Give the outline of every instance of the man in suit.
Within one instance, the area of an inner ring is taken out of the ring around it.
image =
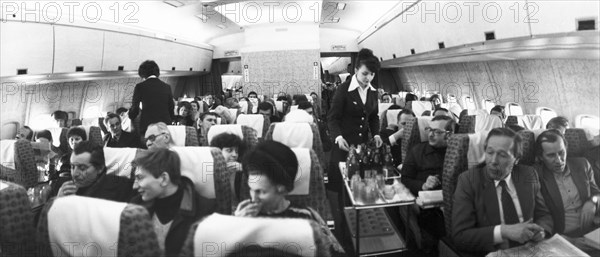
[[[174,112],[174,104],[172,92],[170,86],[158,79],[160,72],[158,65],[154,61],[146,60],[140,66],[138,72],[139,75],[144,81],[135,85],[132,102],[132,106],[129,112],[129,117],[133,122],[140,112],[140,103],[142,103],[144,109],[141,114],[139,135],[144,135],[149,124],[160,122],[163,122],[170,125],[175,117]]]
[[[567,142],[559,130],[548,130],[538,136],[535,146],[538,163],[534,166],[540,178],[542,194],[554,220],[554,229],[556,233],[564,234],[570,237],[581,237],[598,226],[593,221],[596,210],[595,206],[591,198],[595,195],[599,195],[600,191],[594,180],[593,173],[590,165],[585,158],[581,158],[571,157],[567,158]]]
[[[382,138],[383,142],[391,146],[392,156],[394,160],[394,165],[397,166],[402,163],[401,156],[401,142],[402,136],[404,132],[404,128],[408,120],[415,117],[415,114],[411,110],[405,109],[398,113],[396,126],[388,126],[388,128],[382,129],[380,134]],[[397,127],[397,130],[392,128]]]
[[[105,118],[105,123],[109,130],[110,134],[107,134],[104,139],[104,143],[106,147],[110,147],[121,148],[125,147],[138,148],[142,148],[141,142],[139,138],[133,134],[122,130],[122,125],[121,120],[119,115],[113,113],[109,113]]]
[[[456,247],[460,250],[484,253],[515,246],[530,241],[540,241],[553,232],[553,222],[540,191],[540,184],[535,171],[530,167],[516,164],[522,153],[521,138],[513,131],[507,128],[495,128],[489,132],[484,145],[485,153],[485,162],[461,174],[454,194],[452,216],[452,236]]]

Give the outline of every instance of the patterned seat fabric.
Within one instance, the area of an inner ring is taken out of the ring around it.
[[[33,219],[31,210],[31,206],[26,189],[19,185],[5,181],[0,181],[0,248],[1,250],[0,255],[5,256],[35,256],[35,247]]]
[[[462,115],[459,121],[459,125],[457,133],[475,133],[475,124],[476,116],[474,115]]]
[[[0,179],[9,181],[20,185],[26,188],[34,186],[38,181],[38,174],[37,167],[35,161],[34,151],[29,141],[23,139],[15,141],[15,153],[14,158],[15,166],[15,170],[4,166],[0,166]]]
[[[309,186],[309,195],[289,195],[285,197],[289,200],[301,206],[305,206],[310,207],[317,211],[321,217],[326,220],[332,219],[332,216],[329,203],[328,201],[323,178],[323,170],[321,167],[320,162],[315,152],[311,149],[310,153],[311,163],[311,172]],[[238,190],[241,199],[238,199],[232,196],[233,201],[232,210],[234,210],[242,199],[249,199],[250,197],[248,183],[248,177],[243,175],[242,181]]]
[[[405,128],[402,137],[402,143],[401,141],[402,146],[401,150],[402,156],[402,160],[406,160],[406,155],[409,149],[413,146],[421,142],[418,123],[416,118],[413,117],[408,120],[405,126]]]
[[[522,143],[523,155],[520,160],[519,163],[527,165],[533,165],[535,162],[535,148],[534,150],[535,142],[535,133],[529,130],[523,130],[516,133],[521,136],[522,140]]]
[[[325,160],[325,156],[319,130],[316,124],[312,123],[309,123],[310,127],[313,134],[313,138],[312,149],[317,155],[320,163],[326,163]],[[271,124],[265,136],[265,140],[273,140],[273,134],[275,127],[279,123],[275,123]],[[295,146],[288,146],[291,147],[297,147]]]
[[[250,127],[246,126],[242,126],[242,132],[244,137],[243,140],[245,142],[249,149],[251,149],[255,147],[258,143],[257,131],[254,129]]]
[[[93,142],[97,144],[102,146],[104,144],[102,135],[101,128],[97,126],[91,126],[89,129],[89,131],[88,140]]]
[[[468,159],[467,154],[469,146],[469,136],[466,134],[452,134],[448,140],[448,144],[444,161],[442,179],[444,218],[447,235],[451,235],[452,229],[452,223],[451,216],[452,218],[453,196],[455,191],[458,178],[460,174],[468,169]]]
[[[565,131],[565,138],[568,143],[568,153],[569,157],[583,157],[592,146],[590,142],[587,138],[585,130],[580,128],[570,128]]]
[[[122,212],[120,218],[118,242],[114,249],[117,251],[115,256],[161,256],[162,252],[159,248],[158,242],[150,216],[145,208],[141,206],[132,204],[128,204]],[[50,243],[49,229],[58,229],[48,227],[48,213],[57,197],[46,203],[42,211],[37,228],[36,240],[39,245],[39,252],[38,256],[48,256],[53,257],[56,250],[50,245],[55,243]]]
[[[186,146],[200,146],[197,131],[194,127],[190,126],[186,126],[185,147]]]
[[[232,172],[234,172],[227,169],[227,164],[224,158],[220,149],[216,148],[212,148],[211,153],[213,157],[214,163],[214,178],[215,188],[216,206],[215,212],[223,214],[232,214],[231,206],[233,205],[234,198],[230,182],[230,178],[233,177]]]
[[[510,125],[518,125],[518,118],[515,116],[508,116],[505,122],[505,123],[507,126]]]

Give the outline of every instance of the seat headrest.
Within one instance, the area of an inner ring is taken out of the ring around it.
[[[193,182],[198,193],[202,196],[209,199],[216,199],[214,177],[215,168],[214,159],[211,151],[212,147],[187,147],[172,147],[171,149],[177,153],[181,162],[181,175],[189,178]]]
[[[206,256],[210,255],[219,256],[227,256],[235,252],[239,252],[245,247],[253,245],[268,248],[273,248],[299,256],[316,256],[319,251],[315,236],[315,226],[313,221],[302,219],[283,219],[247,217],[239,217],[217,214],[212,214],[199,223],[193,238],[194,256]]]
[[[105,163],[107,170],[107,174],[111,174],[123,177],[130,178],[133,167],[133,161],[135,160],[138,149],[136,148],[117,148],[105,147],[104,150]]]
[[[186,126],[182,126],[168,125],[167,127],[172,138],[175,146],[185,146],[186,132]]]
[[[431,116],[423,116],[421,117],[417,117],[418,126],[420,135],[421,142],[425,142],[428,141],[428,132],[425,131],[425,128],[428,127],[433,117]]]
[[[429,110],[430,111],[432,110],[432,106],[431,102],[427,101],[411,101],[411,108],[417,117],[420,117],[423,113],[424,112]]]
[[[288,113],[285,117],[284,122],[289,123],[312,123],[314,122],[314,118],[304,110],[293,110]]]
[[[382,114],[387,110],[394,104],[392,103],[379,103],[379,112],[378,114],[381,119]]]
[[[308,195],[310,188],[309,189],[311,174],[311,168],[312,162],[309,148],[291,148],[295,154],[299,165],[297,174],[294,183],[294,189],[288,195]]]
[[[265,120],[264,115],[258,114],[241,114],[237,119],[236,124],[240,125],[244,125],[252,128],[256,130],[257,132],[257,136],[258,138],[262,138],[263,131],[264,125]]]
[[[14,159],[15,155],[15,146],[16,140],[12,139],[8,140],[0,140],[0,158],[1,156],[0,165],[1,165],[9,168],[15,170],[15,163]]]
[[[274,123],[274,127],[273,131],[272,140],[282,143],[287,146],[291,148],[297,147],[302,148],[313,148],[313,133],[309,123],[289,123],[285,122],[283,123]]]
[[[207,134],[207,139],[209,144],[215,136],[220,134],[223,133],[230,133],[234,134],[238,136],[242,139],[244,139],[244,136],[242,130],[242,125],[236,124],[224,124],[220,125],[215,125],[211,126]]]
[[[475,132],[485,131],[489,131],[495,128],[500,128],[504,126],[503,122],[502,122],[501,118],[495,115],[490,115],[486,113],[481,112],[476,115],[475,116]]]
[[[476,132],[472,134],[468,134],[469,139],[469,143],[467,153],[468,167],[470,168],[476,165],[485,161],[485,154],[484,144],[488,134],[489,134],[489,130],[482,131]]]

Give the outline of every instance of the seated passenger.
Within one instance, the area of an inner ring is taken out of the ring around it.
[[[540,184],[535,171],[531,167],[515,164],[522,154],[522,144],[520,136],[510,129],[504,128],[495,128],[489,132],[484,144],[485,154],[485,162],[459,175],[458,182],[454,196],[452,214],[452,235],[454,243],[459,250],[484,253],[515,246],[531,241],[537,242],[552,234],[553,222],[540,191]]]
[[[148,150],[153,150],[161,148],[170,148],[175,145],[169,130],[166,124],[162,122],[152,124],[148,125],[145,135],[145,143]]]
[[[549,120],[546,126],[546,129],[555,129],[559,131],[560,133],[564,135],[566,130],[570,127],[569,125],[569,121],[565,117],[559,116],[558,116]]]
[[[246,114],[258,114],[258,106],[260,102],[260,101],[256,92],[252,91],[248,93],[247,102],[248,100],[248,113]]]
[[[191,118],[193,121],[192,127],[197,127],[197,125],[198,119],[201,113],[203,113],[203,110],[200,108],[203,108],[203,104],[202,106],[198,101],[194,100],[195,101],[190,102],[191,108]]]
[[[208,139],[208,132],[209,130],[212,126],[217,124],[217,120],[218,116],[216,113],[210,112],[206,112],[200,115],[200,119],[198,131],[198,138],[200,146],[209,146]]]
[[[215,136],[211,141],[210,146],[220,148],[227,164],[227,169],[234,171],[235,175],[234,183],[235,187],[233,188],[240,188],[241,183],[242,179],[241,172],[242,174],[242,164],[239,162],[246,150],[246,145],[242,139],[238,136],[234,134],[228,133],[223,133]],[[237,195],[238,200],[239,199],[240,195]],[[236,193],[240,193],[236,191]]]
[[[398,166],[402,163],[401,142],[402,136],[404,132],[404,129],[408,120],[415,117],[415,114],[411,110],[405,109],[398,113],[397,124],[397,130],[390,129],[390,125],[388,128],[384,129],[380,132],[381,137],[383,141],[391,146],[392,156],[394,160],[394,166]]]
[[[128,115],[128,109],[124,108],[125,107],[121,107],[117,109],[116,113],[120,116],[121,120],[121,126],[123,131],[129,132],[131,133],[133,128],[131,122],[131,120]]]
[[[67,181],[72,180],[71,173],[71,165],[70,160],[73,149],[81,142],[87,140],[87,135],[84,129],[80,127],[73,127],[68,130],[67,135],[67,139],[69,147],[69,151],[61,156],[56,165],[56,171],[50,173],[51,187],[51,191],[50,196],[56,196],[60,187],[61,187],[63,183]]]
[[[108,113],[104,121],[111,134],[107,134],[104,139],[104,143],[106,147],[110,147],[121,148],[126,147],[137,148],[141,148],[141,143],[138,137],[131,133],[122,130],[121,124],[121,118],[119,115],[112,113]]]
[[[413,195],[418,195],[418,191],[436,190],[441,189],[441,178],[445,154],[446,154],[447,142],[450,135],[454,133],[454,120],[447,116],[437,116],[430,121],[429,126],[425,129],[428,133],[428,142],[424,142],[416,145],[407,152],[406,158],[403,162],[401,182],[410,190]]]
[[[381,103],[392,103],[392,98],[390,94],[388,93],[384,93],[383,95],[382,93],[381,99]]]
[[[435,94],[430,97],[430,101],[434,110],[441,108],[442,101],[440,95],[436,94]],[[435,114],[434,115],[435,117]]]
[[[281,122],[281,119],[273,114],[273,106],[271,103],[267,102],[261,102],[258,106],[258,113],[263,115],[267,117],[269,117],[271,123],[277,122]]]
[[[183,101],[178,104],[178,108],[177,112],[178,114],[173,122],[173,125],[175,125],[192,126],[194,122],[192,118],[192,114],[191,109],[192,111],[192,106],[189,102]]]
[[[107,170],[105,163],[103,147],[90,141],[83,141],[76,145],[70,158],[71,168],[71,175],[73,180],[65,182],[58,191],[57,197],[61,197],[71,195],[75,195],[91,197],[122,202],[127,202],[131,199],[133,191],[132,188],[133,183],[128,178],[106,174]]]
[[[54,119],[56,123],[56,127],[58,127],[62,128],[67,127],[68,115],[67,113],[63,111],[58,110],[54,112],[51,115]]]
[[[16,137],[17,141],[19,139],[24,139],[29,141],[33,141],[33,131],[30,127],[26,126],[23,126],[23,127],[19,129],[17,134]]]
[[[276,141],[266,141],[259,144],[244,157],[243,166],[245,174],[248,176],[248,183],[251,198],[240,202],[234,213],[235,216],[258,217],[293,218],[309,219],[317,222],[332,241],[336,252],[344,252],[327,227],[324,221],[316,211],[309,207],[295,204],[286,199],[286,195],[294,189],[294,183],[298,170],[298,161],[294,152],[288,147]]]
[[[181,175],[180,159],[176,152],[164,148],[142,152],[135,160],[138,170],[136,177],[136,186],[139,193],[131,202],[146,207],[152,218],[160,249],[164,251],[166,256],[178,256],[192,224],[202,218],[199,194],[195,190],[193,182],[188,178]]]
[[[548,130],[539,135],[535,143],[536,155],[538,162],[534,167],[538,173],[540,180],[542,194],[553,218],[554,222],[554,232],[576,238],[581,237],[599,226],[593,223],[596,210],[595,203],[592,202],[592,197],[596,195],[600,195],[600,191],[594,179],[592,168],[585,158],[581,158],[571,157],[567,158],[567,142],[562,134],[557,130]]]
[[[506,119],[505,108],[506,107],[499,105],[495,105],[490,111],[490,115],[494,115],[500,117],[500,118],[502,121],[504,123]]]
[[[436,116],[445,116],[452,117],[452,116],[448,110],[444,108],[439,107],[434,110],[433,114],[434,118]]]

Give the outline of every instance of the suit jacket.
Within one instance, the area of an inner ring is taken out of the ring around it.
[[[493,232],[494,226],[500,224],[499,203],[494,182],[487,174],[486,166],[480,165],[460,174],[453,201],[452,222],[452,236],[455,244],[460,250],[482,252],[489,252],[497,250],[494,244]],[[536,173],[531,166],[515,165],[512,171],[512,180],[518,195],[524,221],[531,219],[546,230],[546,236],[552,235],[553,227],[553,221],[540,191],[540,184]]]
[[[363,104],[359,94],[358,89],[348,92],[351,80],[349,80],[340,85],[335,94],[333,99],[332,106],[328,115],[328,124],[332,138],[334,139],[341,135],[349,144],[356,144],[366,143],[369,139],[369,131],[372,136],[379,135],[378,98],[378,93],[372,90],[368,90],[366,103]]]
[[[142,148],[141,139],[135,134],[124,131],[122,131],[118,141],[113,140],[112,136],[111,134],[107,134],[104,139],[104,143],[106,147],[122,148],[126,147],[137,148]]]
[[[137,84],[134,90],[131,109],[129,111],[129,117],[132,121],[137,117],[140,111],[139,105],[141,101],[143,106],[143,110],[140,121],[140,134],[144,134],[149,124],[160,122],[164,122],[169,126],[174,118],[174,105],[171,87],[157,78],[149,78],[142,82]]]
[[[76,191],[76,195],[96,198],[120,202],[127,202],[131,199],[134,194],[133,185],[133,181],[127,178],[119,176],[106,174],[106,168],[95,182],[95,183],[88,187],[84,188],[80,188]]]
[[[541,191],[547,205],[552,215],[554,222],[554,229],[556,233],[563,233],[565,228],[565,211],[561,195],[553,173],[553,171],[547,169],[544,164],[539,163],[534,166],[539,175],[541,186]],[[593,172],[589,163],[583,158],[567,158],[567,166],[571,172],[571,176],[581,199],[583,204],[595,195],[600,194],[598,187],[592,178]]]

